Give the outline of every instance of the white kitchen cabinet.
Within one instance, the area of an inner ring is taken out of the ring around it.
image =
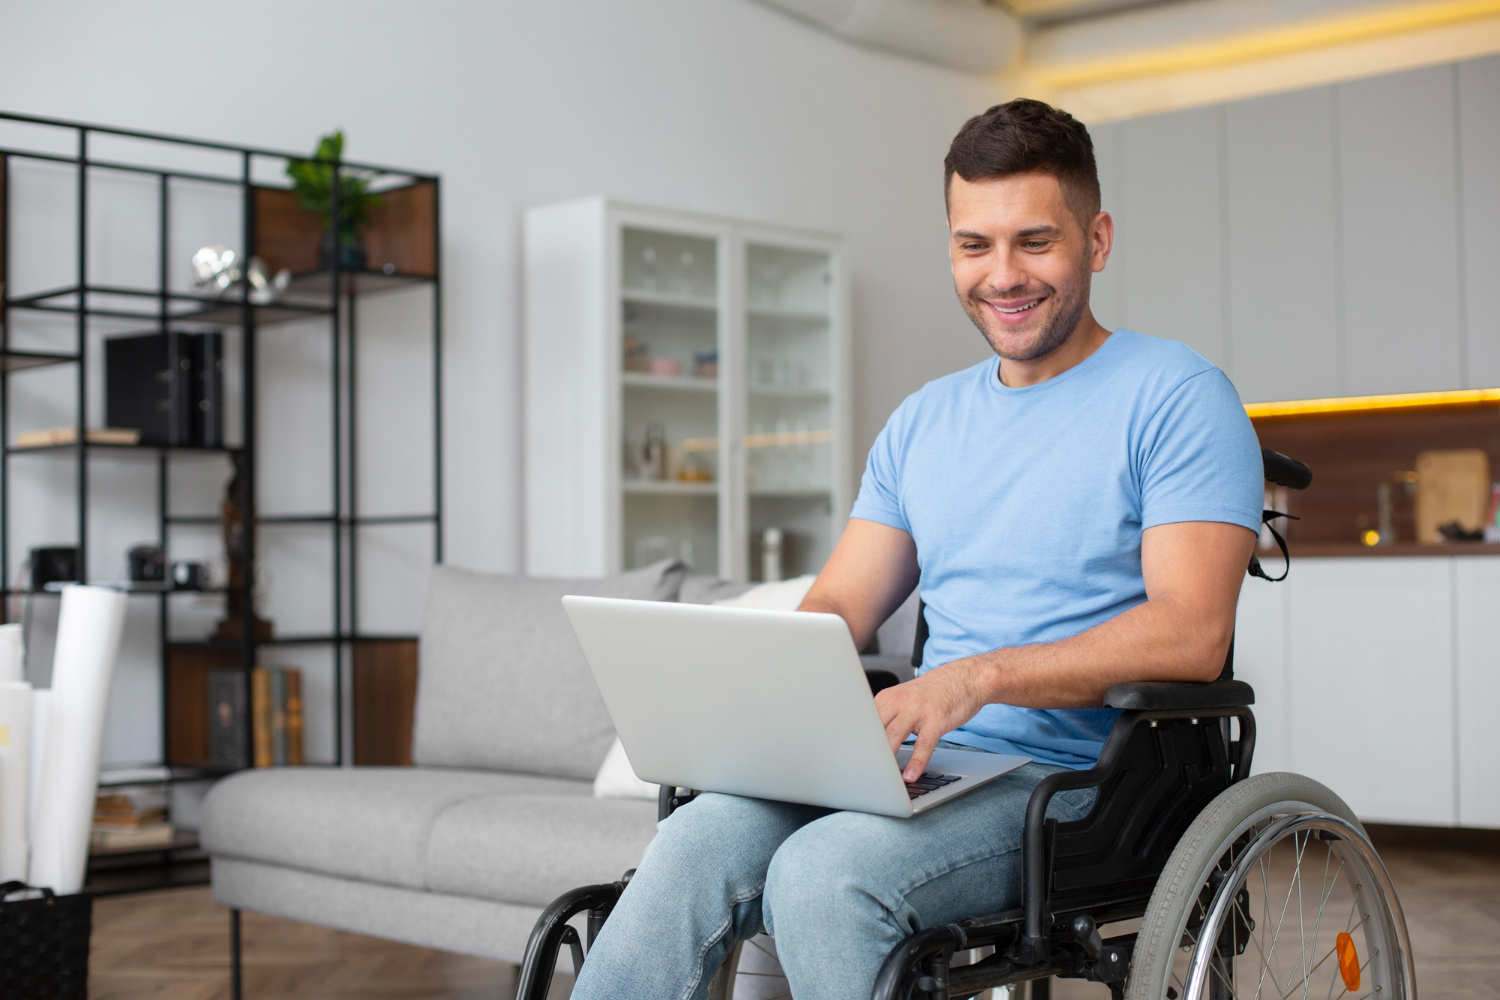
[[[1288,769],[1313,777],[1337,791],[1363,819],[1386,822],[1447,825],[1455,822],[1453,559],[1446,557],[1377,557],[1295,560],[1287,594],[1287,678],[1286,713]]]
[[[756,544],[771,527],[782,532],[780,575],[819,570],[850,508],[848,288],[840,241],[836,237],[715,217],[637,207],[595,198],[531,209],[525,219],[526,569],[536,575],[599,575],[678,556],[706,574],[761,579],[768,562]]]
[[[1466,388],[1500,387],[1500,298],[1495,295],[1496,276],[1500,276],[1500,113],[1500,55],[1458,64],[1460,163],[1462,178],[1462,226],[1465,283],[1464,318],[1467,369]]]
[[[1248,577],[1242,584],[1237,613],[1235,641],[1235,677],[1250,684],[1255,689],[1256,746],[1253,764],[1253,773],[1288,770],[1286,625],[1288,587],[1286,582],[1274,583]],[[1268,571],[1274,576],[1280,573],[1268,559]]]
[[[1123,123],[1121,136],[1119,220],[1123,252],[1119,280],[1123,286],[1123,324],[1138,332],[1182,341],[1214,363],[1227,368],[1229,361],[1225,333],[1221,139],[1222,107],[1172,113]]]
[[[1347,393],[1352,395],[1453,389],[1462,385],[1457,169],[1456,68],[1450,64],[1341,84],[1336,89],[1341,197],[1343,325]]]
[[[1500,558],[1467,558],[1455,560],[1458,748],[1458,823],[1468,826],[1500,827],[1500,726],[1497,722],[1497,710],[1500,706]]]
[[[1244,402],[1337,396],[1341,394],[1341,360],[1337,290],[1338,237],[1332,88],[1319,88],[1228,104],[1226,111],[1226,189],[1228,256],[1227,301],[1232,378]]]

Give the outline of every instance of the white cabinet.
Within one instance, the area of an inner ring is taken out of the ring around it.
[[[1461,385],[1460,307],[1455,66],[1434,67],[1343,84],[1336,87],[1341,197],[1343,320],[1347,377],[1346,393],[1361,394],[1453,389]]]
[[[1230,104],[1226,109],[1226,207],[1227,211],[1229,350],[1233,381],[1245,402],[1337,396],[1341,394],[1338,306],[1338,238],[1332,89],[1318,88]]]
[[[1458,748],[1458,820],[1461,825],[1500,827],[1500,724],[1495,720],[1500,703],[1500,558],[1458,559],[1455,564]]]
[[[1248,578],[1242,583],[1236,622],[1234,667],[1236,678],[1247,682],[1255,689],[1256,744],[1253,765],[1254,773],[1288,770],[1286,715],[1286,616],[1288,588],[1286,584]],[[1278,570],[1268,569],[1272,576],[1279,574]]]
[[[595,198],[532,209],[525,220],[526,568],[535,575],[605,574],[671,557],[684,558],[700,572],[758,580],[779,561],[781,576],[817,571],[826,559],[851,503],[847,278],[837,237],[718,218],[630,206]],[[779,558],[765,558],[769,529],[780,529]]]

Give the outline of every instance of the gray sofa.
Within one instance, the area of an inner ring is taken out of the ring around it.
[[[655,831],[655,802],[592,797],[592,781],[615,735],[558,600],[568,593],[703,603],[740,593],[749,586],[692,575],[682,563],[665,562],[617,576],[583,580],[527,579],[445,568],[435,570],[422,631],[413,757],[417,767],[294,767],[243,771],[216,784],[205,803],[200,838],[211,858],[213,897],[225,906],[518,964],[532,926],[545,904],[570,887],[615,879],[636,864]],[[886,654],[866,663],[906,676],[915,612],[913,601],[881,629]]]

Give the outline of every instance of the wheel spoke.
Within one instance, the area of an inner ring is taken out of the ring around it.
[[[1329,882],[1329,870],[1334,853],[1325,846],[1325,865],[1322,884],[1319,891],[1319,901],[1312,936],[1312,950],[1315,951],[1319,937],[1322,917],[1328,901],[1336,884],[1344,863],[1341,858],[1339,868],[1334,873],[1333,886]],[[1321,960],[1309,970],[1304,960],[1304,978],[1303,999],[1307,999],[1311,986],[1311,976],[1321,964]],[[1309,950],[1304,940],[1304,954]]]

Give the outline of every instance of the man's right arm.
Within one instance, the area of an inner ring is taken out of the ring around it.
[[[865,649],[878,628],[910,594],[918,581],[919,572],[914,541],[908,531],[856,517],[850,519],[833,552],[799,607],[799,611],[832,613],[844,618],[858,649]]]

